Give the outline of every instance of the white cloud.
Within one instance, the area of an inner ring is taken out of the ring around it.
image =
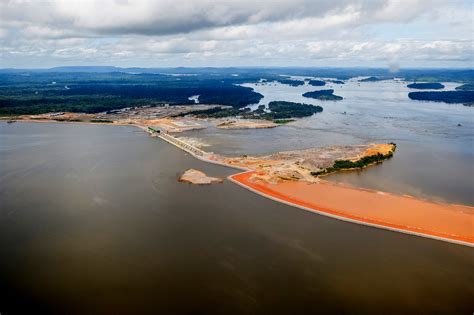
[[[399,62],[403,65],[414,63],[434,65],[472,66],[472,33],[465,30],[472,30],[473,11],[468,1],[413,0],[342,0],[323,1],[307,0],[230,1],[222,0],[138,0],[66,1],[0,0],[0,66],[42,66],[57,65],[67,61],[78,64],[86,63],[160,66],[188,64],[205,65],[352,65],[376,65]],[[387,25],[396,25],[399,31],[374,32]],[[411,37],[406,38],[407,28]],[[427,33],[430,38],[423,39]]]

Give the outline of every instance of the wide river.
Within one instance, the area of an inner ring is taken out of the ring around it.
[[[178,175],[189,168],[197,168],[215,176],[226,176],[236,171],[198,161],[174,147],[133,127],[64,124],[0,122],[0,314],[7,314],[253,314],[306,314],[320,312],[355,314],[389,314],[412,313],[472,314],[474,298],[474,251],[467,247],[348,223],[313,214],[266,199],[229,182],[202,187],[177,182]],[[445,182],[447,189],[456,183]]]
[[[320,105],[324,108],[323,112],[287,125],[272,129],[248,130],[222,130],[211,126],[206,129],[185,133],[184,136],[198,138],[207,145],[206,150],[226,155],[247,154],[251,155],[266,154],[278,151],[337,145],[357,144],[375,142],[396,142],[397,151],[392,159],[376,167],[368,168],[360,172],[340,173],[326,178],[356,186],[410,195],[426,199],[474,206],[474,108],[456,104],[413,101],[408,98],[407,82],[391,80],[376,82],[358,82],[357,78],[348,81],[344,85],[330,84],[323,87],[314,87],[307,85],[294,87],[277,83],[257,84],[245,84],[265,96],[259,103],[265,105],[271,101],[278,100],[289,101]],[[303,97],[304,92],[329,88],[334,89],[334,94],[343,96],[344,100],[338,102],[317,100]],[[447,82],[445,90],[453,90],[458,84]]]

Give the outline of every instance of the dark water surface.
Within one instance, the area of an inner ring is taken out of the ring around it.
[[[192,167],[216,176],[226,176],[235,171],[197,161],[172,146],[131,127],[26,123],[7,124],[0,122],[0,310],[1,314],[226,314],[304,314],[322,312],[353,314],[409,313],[472,314],[474,307],[474,251],[470,248],[347,223],[302,211],[263,198],[226,181],[222,184],[201,187],[176,182],[180,173]]]

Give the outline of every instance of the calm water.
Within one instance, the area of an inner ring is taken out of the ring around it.
[[[407,83],[394,80],[362,83],[354,79],[343,85],[330,84],[323,87],[302,86],[293,87],[276,83],[264,84],[246,84],[265,96],[260,103],[265,105],[274,100],[282,100],[308,103],[323,106],[324,112],[301,120],[293,124],[272,129],[252,130],[221,130],[214,128],[190,132],[184,135],[200,138],[210,146],[205,149],[226,155],[245,154],[265,154],[277,151],[335,145],[356,144],[372,142],[395,142],[399,146],[393,159],[379,166],[367,169],[362,172],[345,173],[327,177],[332,180],[349,183],[356,186],[416,196],[441,201],[470,205],[474,206],[474,117],[474,109],[466,106],[440,103],[412,101],[408,97]],[[336,94],[345,98],[339,102],[314,100],[301,96],[305,91],[333,88]],[[447,82],[445,90],[453,90],[458,84]]]
[[[179,174],[192,166],[215,176],[225,176],[234,171],[197,161],[172,146],[131,127],[21,123],[8,125],[0,122],[0,281],[1,285],[0,310],[2,314],[41,314],[45,313],[74,314],[253,314],[306,314],[320,311],[353,314],[441,313],[472,314],[474,297],[474,251],[470,248],[347,223],[312,214],[265,199],[226,181],[222,184],[200,187],[176,182]]]

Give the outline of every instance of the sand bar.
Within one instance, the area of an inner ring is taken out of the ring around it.
[[[182,175],[179,179],[180,182],[185,182],[193,184],[202,185],[207,185],[215,183],[222,183],[224,179],[213,177],[207,176],[206,174],[198,170],[192,169],[190,169],[185,172]]]
[[[285,181],[277,183],[271,183],[251,179],[255,172],[251,171],[230,176],[229,179],[246,188],[272,199],[317,213],[347,221],[437,239],[474,247],[474,207],[436,203],[417,199],[407,196],[403,196],[338,185],[324,181],[317,183],[309,183],[301,181]]]

